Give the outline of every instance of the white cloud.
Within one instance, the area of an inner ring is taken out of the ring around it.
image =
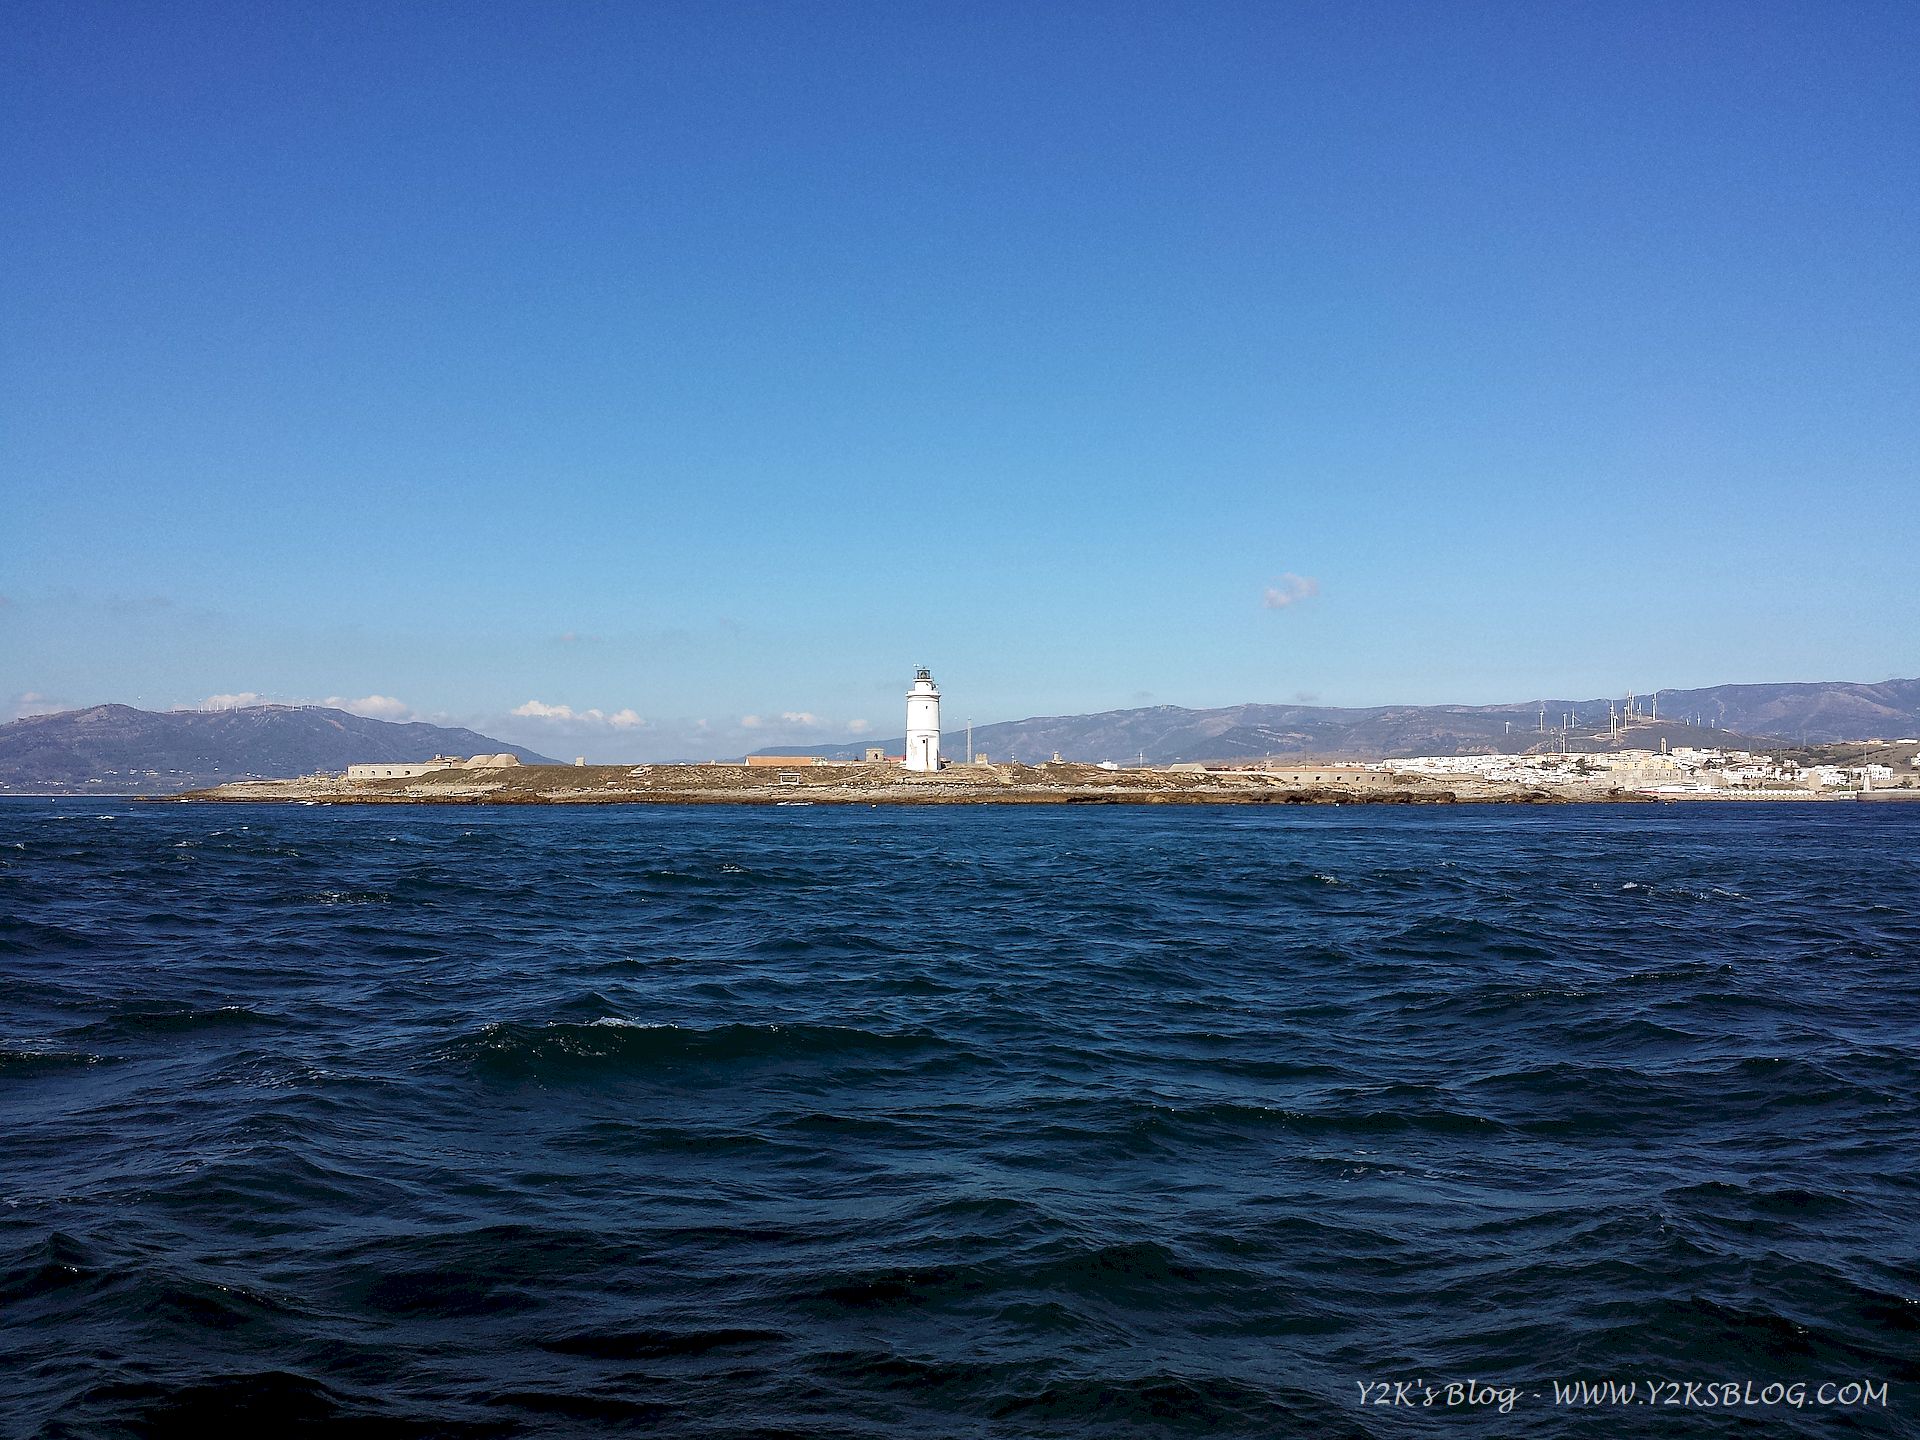
[[[328,707],[340,709],[359,716],[392,721],[410,718],[413,713],[412,708],[397,698],[375,694],[357,699],[347,699],[336,696],[328,698],[321,703]]]
[[[216,711],[266,705],[317,706],[341,710],[360,716],[387,721],[413,720],[421,718],[415,708],[395,697],[377,694],[354,698],[335,695],[320,699],[308,697],[283,698],[251,691],[216,694],[206,697],[193,708],[205,711]]]
[[[623,708],[610,714],[596,707],[577,710],[567,704],[551,704],[534,699],[514,708],[510,713],[516,717],[547,721],[559,726],[594,728],[632,729],[644,727],[648,722],[633,708]]]
[[[70,707],[53,701],[47,696],[38,692],[27,691],[16,695],[9,706],[9,719],[20,719],[34,716],[57,713]]]
[[[826,728],[830,723],[815,713],[803,711],[783,711],[775,716],[765,716],[757,714],[748,714],[741,716],[738,722],[739,728],[746,731],[767,730],[815,730]]]
[[[631,763],[725,759],[770,746],[803,747],[870,737],[877,722],[851,721],[799,710],[701,718],[655,714],[643,716],[635,709],[584,708],[555,701],[530,700],[508,712],[468,721],[481,731],[565,757],[584,752],[600,763]]]
[[[1265,589],[1263,597],[1263,607],[1270,610],[1283,609],[1319,594],[1319,582],[1313,578],[1288,572],[1281,575],[1274,584]]]

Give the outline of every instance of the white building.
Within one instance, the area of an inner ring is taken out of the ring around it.
[[[347,767],[345,778],[352,781],[363,780],[400,778],[412,778],[449,767],[441,763],[423,762],[399,764],[352,764]]]
[[[437,756],[428,762],[350,764],[344,777],[350,781],[401,778],[412,778],[447,769],[490,769],[516,766],[520,763],[517,757],[509,753],[478,755],[465,759],[448,756]]]
[[[939,692],[927,667],[920,667],[906,698],[907,702],[905,770],[921,772],[936,772],[939,768],[940,740]]]

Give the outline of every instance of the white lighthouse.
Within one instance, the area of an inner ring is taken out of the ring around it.
[[[934,772],[939,769],[940,739],[939,692],[927,667],[919,667],[907,696],[906,745],[904,768],[910,771]]]

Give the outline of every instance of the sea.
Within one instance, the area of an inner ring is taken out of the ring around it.
[[[316,807],[13,798],[0,803],[0,1432],[30,1436],[1345,1437],[1920,1434],[1920,806],[1845,804],[1367,807]]]

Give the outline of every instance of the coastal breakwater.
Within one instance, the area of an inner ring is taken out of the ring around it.
[[[1196,772],[1146,768],[1111,770],[1091,765],[955,765],[934,773],[912,773],[892,764],[764,766],[703,765],[521,766],[492,770],[451,769],[414,777],[352,781],[337,777],[243,781],[166,797],[173,800],[331,804],[832,804],[855,805],[1027,804],[1448,804],[1466,801],[1521,803],[1640,800],[1647,798],[1622,790],[1585,790],[1567,795],[1539,787],[1461,777],[1385,776],[1365,783],[1331,778],[1320,784],[1254,770]]]

